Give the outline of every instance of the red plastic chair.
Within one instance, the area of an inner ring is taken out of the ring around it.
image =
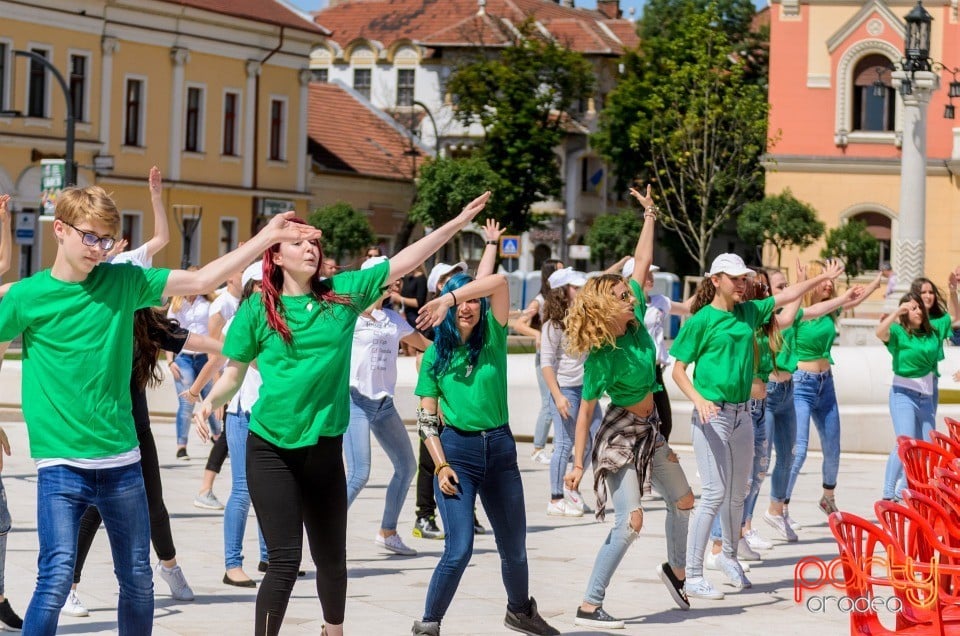
[[[938,486],[937,493],[941,497],[931,497],[909,489],[902,490],[903,502],[919,513],[931,526],[940,538],[951,546],[960,548],[960,501],[946,500],[943,498],[952,496],[943,494]]]
[[[949,466],[954,457],[934,444],[900,435],[897,439],[898,445],[898,455],[902,462],[905,475],[909,488],[930,496],[934,496],[934,486],[929,483],[934,477],[934,469],[943,466]]]
[[[883,595],[874,593],[874,587],[890,587],[906,597],[926,601],[930,592],[930,583],[904,576],[900,568],[880,567],[887,560],[889,555],[904,562],[907,557],[886,531],[861,517],[845,512],[834,512],[829,517],[829,526],[839,546],[846,595],[852,598],[875,598]],[[873,606],[862,612],[856,611],[849,612],[851,636],[910,634],[929,636],[935,634],[945,635],[939,602],[934,602],[929,610],[918,609],[911,603],[904,603],[901,611],[897,616],[897,626],[892,629],[882,624]]]
[[[942,485],[947,489],[960,498],[960,473],[955,462],[950,464],[938,467],[934,469],[934,482]]]
[[[931,442],[935,444],[952,455],[954,459],[960,457],[960,442],[953,439],[950,435],[935,431],[931,431],[930,436]]]
[[[954,419],[949,417],[945,417],[944,420],[947,427],[948,432],[951,438],[957,441],[960,441],[960,421]]]

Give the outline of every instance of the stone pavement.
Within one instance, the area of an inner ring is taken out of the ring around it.
[[[812,633],[839,634],[849,631],[846,615],[835,608],[816,614],[793,601],[793,569],[799,558],[815,554],[827,561],[837,555],[835,543],[818,508],[820,456],[811,453],[791,507],[792,515],[805,526],[796,545],[778,544],[749,575],[755,586],[750,590],[730,594],[722,601],[694,600],[691,612],[679,611],[653,570],[665,559],[664,508],[659,498],[649,502],[643,531],[619,568],[606,595],[605,609],[628,622],[626,630],[610,633],[709,634],[759,635]],[[205,462],[205,448],[194,437],[190,443],[191,462],[175,461],[174,426],[163,422],[153,425],[161,455],[165,498],[171,517],[178,558],[198,598],[192,603],[173,602],[165,584],[157,578],[155,635],[251,634],[256,592],[223,585],[222,513],[195,508],[192,504]],[[347,634],[405,634],[422,611],[427,585],[442,549],[442,542],[412,538],[414,492],[412,487],[398,527],[405,542],[420,551],[417,557],[389,556],[373,545],[390,470],[385,455],[374,442],[374,464],[370,482],[350,511],[348,533],[349,588],[346,615]],[[526,498],[530,587],[544,616],[564,634],[600,633],[574,626],[573,619],[596,554],[614,516],[609,513],[607,524],[595,524],[591,518],[567,519],[546,516],[548,467],[530,462],[530,443],[518,444]],[[5,459],[2,475],[13,519],[6,564],[6,592],[17,612],[24,614],[36,579],[36,470],[28,456],[25,426],[19,421],[4,422],[14,453]],[[506,604],[494,539],[490,533],[476,538],[474,555],[443,626],[444,635],[512,634],[502,624]],[[79,592],[91,615],[86,618],[61,617],[60,634],[115,633],[117,593],[106,536],[102,530],[91,551]],[[872,502],[878,497],[885,458],[874,456],[843,456],[837,499],[842,508],[872,518]],[[308,575],[297,583],[285,619],[284,634],[320,634],[321,616],[308,554],[304,564]],[[248,573],[258,580],[256,536],[252,510],[244,545]],[[691,448],[679,447],[677,451],[696,495],[700,492]],[[229,492],[229,461],[214,490],[224,503]],[[589,504],[593,498],[586,477],[583,490]],[[766,484],[757,510],[761,513],[769,489]],[[721,588],[719,573],[708,571],[708,576]],[[764,522],[756,525],[769,538]],[[821,593],[842,594],[832,588]]]

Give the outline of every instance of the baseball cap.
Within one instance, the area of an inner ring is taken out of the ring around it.
[[[743,275],[754,276],[757,272],[748,268],[740,256],[732,253],[725,253],[716,257],[713,261],[710,270],[704,276],[712,276],[724,273],[730,276],[741,276]]]
[[[257,261],[249,266],[243,271],[241,279],[241,287],[245,288],[249,280],[262,281],[262,261]]]
[[[551,289],[556,289],[568,285],[576,287],[581,287],[586,284],[587,278],[585,274],[576,270],[571,267],[567,267],[558,270],[549,276],[548,280],[548,284]]]
[[[466,262],[461,261],[453,265],[443,263],[438,263],[431,271],[428,277],[428,292],[435,292],[440,279],[455,270],[462,272],[466,272],[468,268]]]
[[[631,257],[627,260],[622,269],[622,276],[626,278],[631,277],[634,271],[635,267],[635,259]],[[656,272],[660,270],[659,266],[651,265],[648,271],[652,273]]]
[[[360,266],[360,270],[365,270],[373,267],[390,259],[384,256],[374,256],[376,257],[371,257],[364,261]]]

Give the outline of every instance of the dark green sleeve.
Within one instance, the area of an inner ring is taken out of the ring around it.
[[[435,345],[430,345],[425,352],[422,359],[416,387],[414,393],[420,397],[439,398],[440,394],[439,386],[433,370],[436,359],[436,352]]]

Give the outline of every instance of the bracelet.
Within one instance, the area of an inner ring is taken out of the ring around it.
[[[440,471],[444,468],[449,468],[450,466],[448,463],[444,462],[439,465],[438,465],[435,470],[433,475],[438,476]]]
[[[454,307],[459,304],[458,303],[456,297],[453,291],[451,291],[447,292],[450,294],[453,299]]]
[[[189,396],[195,399],[199,399],[201,394],[197,393],[195,394],[192,390],[188,388],[187,392]]]
[[[582,471],[584,470],[584,467],[581,465],[577,465],[575,464],[573,468],[576,469],[578,469]]]
[[[491,245],[495,246],[499,244],[498,241],[494,240],[487,240],[486,243],[486,245]]]
[[[656,215],[660,211],[659,207],[655,205],[652,205],[647,207],[644,211],[645,215],[648,214]]]

